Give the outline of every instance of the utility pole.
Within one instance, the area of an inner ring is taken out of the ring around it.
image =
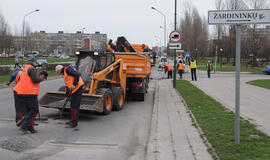
[[[174,51],[174,66],[173,81],[173,87],[176,88],[176,48]],[[174,26],[174,30],[177,30],[177,0],[175,0],[175,19]]]

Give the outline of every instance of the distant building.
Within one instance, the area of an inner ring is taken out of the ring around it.
[[[95,51],[93,50],[105,51],[107,46],[107,34],[101,34],[100,32],[90,33],[83,33],[79,31],[75,33],[64,33],[63,31],[59,31],[56,33],[47,33],[44,31],[39,31],[41,32],[36,32],[32,33],[30,37],[25,37],[25,54],[29,53],[33,53],[33,51],[36,51],[42,54],[60,54],[71,55],[77,50],[84,48],[87,46],[87,49],[91,50]],[[13,47],[15,52],[21,50],[22,38],[21,36],[14,36],[14,47]],[[85,44],[87,40],[88,44]],[[86,41],[84,40],[87,39]]]
[[[79,31],[75,33],[65,33],[62,31],[57,32],[59,33],[47,33],[44,31],[40,31],[40,33],[44,34],[47,40],[49,47],[49,51],[50,53],[59,54],[66,54],[71,55],[75,51],[79,49],[84,48],[85,45],[88,46],[85,42],[84,39],[88,39],[89,44],[90,43],[88,48],[92,50],[97,50],[104,51],[106,50],[107,42],[107,34],[101,34],[100,32],[96,32],[93,34],[87,33],[83,33]]]

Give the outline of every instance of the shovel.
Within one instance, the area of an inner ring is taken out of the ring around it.
[[[60,113],[59,117],[62,118],[62,117],[65,107],[70,99],[72,94],[72,91],[69,91],[69,93],[67,97],[65,99]]]

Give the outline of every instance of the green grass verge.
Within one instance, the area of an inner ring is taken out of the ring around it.
[[[260,80],[255,80],[247,82],[249,84],[257,86],[268,89],[270,89],[270,79],[264,79]]]
[[[263,74],[262,71],[263,67],[259,68],[261,67],[252,67],[254,68],[248,67],[248,68],[244,66],[241,66],[241,72],[249,72],[255,74]],[[236,66],[227,65],[223,65],[222,67],[219,65],[217,65],[216,69],[217,71],[230,72],[234,72],[236,70],[235,67]],[[206,66],[204,65],[198,65],[198,70],[206,70]]]
[[[58,58],[54,58],[40,57],[36,58],[39,59],[43,59],[47,60],[48,63],[66,62],[73,62],[75,61],[75,57],[67,58],[68,59]],[[15,58],[0,58],[0,65],[14,65],[15,63]],[[27,57],[25,57],[23,62],[25,63],[23,64],[27,64]],[[20,58],[19,60],[20,66],[22,63],[22,58]]]
[[[11,72],[8,74],[0,75],[0,83],[4,83],[9,81],[10,75],[11,77],[12,72]],[[55,70],[50,70],[48,71],[47,71],[49,76],[47,77],[56,76],[57,76],[57,72],[56,74]],[[37,69],[40,71],[41,71],[41,69]]]
[[[178,80],[176,88],[181,94],[194,115],[198,123],[204,132],[209,141],[215,149],[219,157],[223,160],[266,160],[270,159],[270,139],[267,135],[256,129],[254,125],[250,124],[248,121],[241,119],[240,126],[240,138],[241,144],[236,145],[234,139],[234,119],[235,114],[227,109],[218,102],[213,99],[196,87],[189,82],[184,80]]]
[[[10,77],[11,73],[9,74],[5,74],[0,76],[0,83],[3,83],[8,82]]]

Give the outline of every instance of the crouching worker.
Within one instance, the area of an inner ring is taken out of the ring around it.
[[[79,73],[71,67],[70,66],[66,67],[65,67],[61,65],[57,65],[56,68],[56,70],[57,74],[62,75],[66,84],[67,90],[66,88],[67,95],[70,95],[71,93],[71,100],[70,98],[71,103],[70,104],[71,108],[70,113],[71,117],[71,121],[69,122],[69,126],[70,128],[74,128],[77,127],[78,123],[80,107],[81,100],[82,90],[84,83]]]
[[[48,77],[44,74],[39,74],[36,68],[37,64],[36,60],[33,56],[28,59],[28,63],[24,68],[20,76],[20,79],[18,83],[14,88],[14,91],[16,91],[24,106],[26,111],[23,122],[22,122],[20,130],[24,133],[28,133],[26,132],[29,131],[32,133],[36,133],[38,131],[34,129],[34,121],[36,117],[39,112],[38,99],[40,84],[43,80],[47,78]]]

